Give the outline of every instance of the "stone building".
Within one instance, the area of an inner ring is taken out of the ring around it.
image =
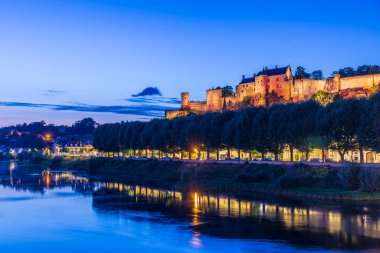
[[[165,118],[170,119],[177,117],[186,116],[192,113],[197,114],[226,110],[236,110],[248,106],[269,106],[275,103],[300,102],[313,98],[321,94],[324,96],[331,96],[338,95],[343,98],[360,97],[366,97],[377,91],[380,85],[380,74],[373,74],[358,76],[341,78],[340,74],[335,74],[334,77],[323,80],[317,80],[308,78],[300,79],[294,79],[290,66],[282,67],[276,67],[272,69],[265,68],[261,71],[251,77],[246,77],[243,75],[241,82],[235,86],[235,94],[231,96],[223,96],[222,88],[210,89],[206,91],[206,101],[198,102],[194,102],[190,101],[188,92],[181,92],[181,108],[178,110],[169,110],[165,111]]]

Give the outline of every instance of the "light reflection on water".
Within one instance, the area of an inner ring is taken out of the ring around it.
[[[105,249],[127,249],[131,252],[137,251],[144,252],[169,251],[213,252],[228,251],[232,252],[253,251],[273,252],[284,251],[327,251],[335,249],[346,250],[376,249],[380,247],[380,222],[379,218],[380,208],[376,206],[332,204],[316,206],[306,206],[302,204],[286,204],[254,200],[242,200],[226,196],[218,196],[195,192],[182,192],[114,182],[98,182],[76,174],[46,170],[36,174],[13,163],[0,165],[0,174],[2,189],[0,189],[0,221],[4,225],[0,229],[0,247],[4,249],[11,248],[15,252],[24,252],[22,247],[17,251],[17,245],[27,245],[29,252],[44,252],[43,241],[48,250],[54,247],[57,252],[63,252],[68,249],[75,250],[76,248],[69,248],[65,241],[71,241],[79,249],[91,249],[98,253],[103,248],[97,244],[101,241],[113,241]],[[23,216],[23,224],[18,224],[17,214]],[[52,210],[60,214],[55,216]],[[37,216],[41,222],[34,220]]]

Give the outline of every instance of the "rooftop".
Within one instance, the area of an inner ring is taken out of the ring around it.
[[[264,68],[263,69],[263,70],[258,72],[257,74],[252,77],[245,78],[245,76],[243,76],[242,81],[239,83],[241,84],[254,82],[255,80],[255,76],[265,75],[270,76],[278,75],[282,75],[286,74],[287,68],[288,67],[284,67],[278,68],[277,67],[272,69]]]

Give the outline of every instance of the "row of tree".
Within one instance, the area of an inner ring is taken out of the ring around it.
[[[365,65],[358,66],[356,69],[352,67],[346,67],[333,72],[332,75],[336,74],[340,74],[342,78],[343,77],[348,77],[364,75],[375,74],[380,74],[380,66],[376,65]],[[316,70],[310,73],[306,72],[305,68],[299,65],[296,69],[294,76],[295,79],[300,79],[309,78],[318,80],[322,80],[324,79],[323,74],[321,70]]]
[[[360,65],[362,66],[358,66],[355,70],[353,67],[348,67],[337,70],[339,71],[334,71],[333,74],[337,74],[336,73],[341,75],[341,77],[348,77],[364,75],[373,74],[380,74],[380,66],[376,65]]]
[[[102,151],[111,152],[117,152],[125,150],[159,150],[165,152],[175,152],[186,151],[191,152],[195,149],[210,152],[218,152],[222,149],[235,149],[245,151],[256,151],[261,153],[263,158],[266,152],[274,153],[276,161],[286,146],[290,147],[291,154],[294,148],[306,153],[306,158],[312,148],[329,149],[338,151],[342,161],[347,151],[360,150],[360,160],[363,161],[363,149],[380,150],[380,94],[376,94],[367,99],[350,99],[342,100],[331,103],[325,107],[312,100],[300,103],[277,104],[268,108],[260,107],[252,107],[236,111],[227,111],[219,113],[209,113],[177,118],[172,120],[162,119],[154,119],[148,122],[125,122],[101,125],[94,131],[94,147]]]

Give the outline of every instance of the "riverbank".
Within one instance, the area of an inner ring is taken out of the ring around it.
[[[121,182],[150,185],[157,187],[168,187],[179,190],[198,191],[213,193],[233,195],[239,197],[286,197],[298,199],[343,200],[380,200],[380,192],[376,190],[371,192],[360,189],[362,180],[369,179],[364,176],[374,171],[367,171],[355,165],[347,165],[343,168],[337,168],[329,166],[313,166],[300,164],[289,166],[269,164],[253,164],[245,163],[235,164],[199,163],[180,161],[134,160],[127,160],[107,158],[93,158],[86,161],[75,162],[83,167],[87,166],[88,172],[91,176],[106,180],[115,180]]]

